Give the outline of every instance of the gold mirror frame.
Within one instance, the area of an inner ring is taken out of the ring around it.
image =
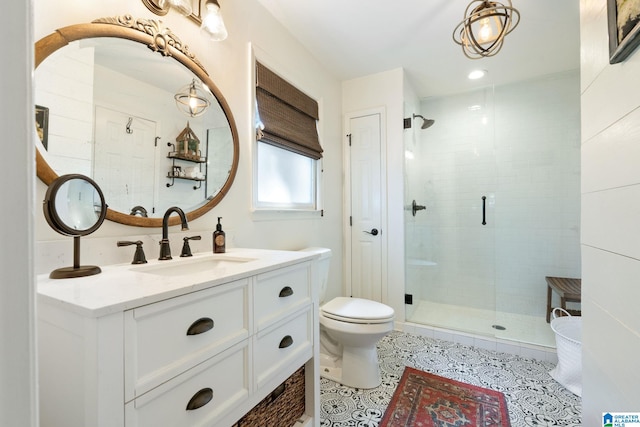
[[[229,175],[225,183],[216,195],[202,206],[185,214],[189,221],[202,216],[218,204],[228,192],[234,180],[237,171],[239,159],[239,142],[237,128],[230,107],[202,64],[182,41],[167,28],[161,28],[159,21],[148,19],[135,19],[129,15],[101,18],[86,24],[77,24],[58,29],[53,33],[39,40],[35,45],[35,69],[52,53],[74,41],[88,38],[103,37],[121,38],[144,44],[156,53],[174,58],[199,78],[212,92],[226,115],[233,139],[233,159]],[[145,227],[162,227],[162,218],[146,218],[123,213],[107,208],[106,219],[126,225]],[[36,174],[45,185],[50,185],[58,177],[37,148],[36,153]],[[169,219],[169,225],[179,224],[179,218],[174,216]]]

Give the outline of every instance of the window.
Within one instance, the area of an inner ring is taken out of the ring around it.
[[[316,210],[316,160],[258,141],[257,157],[258,161],[257,170],[257,208],[270,208]]]
[[[317,134],[318,105],[316,101],[309,97],[261,64],[256,62],[256,119],[257,143],[255,169],[255,207],[259,209],[318,210],[318,190],[319,162],[322,157],[322,151]]]

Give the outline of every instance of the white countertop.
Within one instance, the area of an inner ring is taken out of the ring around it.
[[[185,258],[175,257],[171,260],[151,260],[146,264],[135,265],[124,264],[101,266],[102,272],[93,276],[65,279],[50,279],[47,274],[38,276],[38,302],[60,306],[86,317],[99,317],[108,314],[122,311],[251,276],[282,267],[314,259],[318,255],[311,252],[284,251],[234,248],[229,250],[224,254],[200,253]],[[199,271],[205,262],[225,261],[230,261],[205,271]],[[184,275],[176,273],[179,265],[184,265]],[[172,273],[163,274],[165,268]],[[238,259],[244,262],[230,262]]]

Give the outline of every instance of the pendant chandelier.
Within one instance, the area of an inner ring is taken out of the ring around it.
[[[454,42],[462,46],[463,53],[470,59],[478,59],[496,55],[502,48],[505,36],[515,29],[520,20],[520,12],[512,6],[511,0],[506,0],[506,4],[498,2],[483,0],[473,0],[466,8],[463,21],[458,24],[453,33]]]

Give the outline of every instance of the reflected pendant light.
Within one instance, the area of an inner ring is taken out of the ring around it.
[[[478,59],[496,55],[502,48],[505,36],[515,29],[520,20],[520,12],[512,6],[511,0],[506,0],[506,4],[498,2],[482,0],[473,0],[467,7],[464,14],[465,18],[457,25],[453,33],[454,42],[462,46],[463,53],[470,59]]]
[[[206,111],[210,104],[210,102],[200,83],[193,79],[191,83],[184,87],[174,96],[178,109],[191,117],[196,117],[201,115]]]
[[[220,12],[220,6],[217,0],[206,0],[205,9],[206,9],[202,18],[202,23],[201,28],[209,37],[212,41],[221,41],[226,39],[228,35],[227,30]]]

